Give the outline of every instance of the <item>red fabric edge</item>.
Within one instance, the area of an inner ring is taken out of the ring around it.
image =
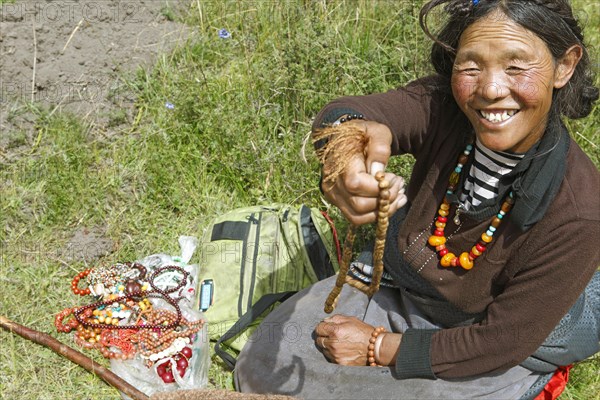
[[[561,395],[565,388],[568,382],[569,376],[569,372],[573,365],[571,365],[560,367],[557,369],[552,377],[541,392],[536,396],[534,400],[555,400]]]

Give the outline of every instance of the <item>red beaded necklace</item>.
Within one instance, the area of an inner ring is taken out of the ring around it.
[[[428,242],[436,251],[440,258],[440,265],[443,267],[456,267],[460,265],[464,270],[470,270],[474,265],[474,260],[481,255],[492,240],[494,233],[500,225],[503,219],[513,206],[514,200],[512,190],[506,197],[497,215],[492,219],[488,228],[481,236],[480,240],[471,248],[470,252],[462,252],[458,257],[447,249],[446,245],[447,239],[444,232],[450,208],[450,203],[448,200],[447,195],[454,193],[460,180],[460,174],[473,148],[472,144],[469,144],[458,159],[457,165],[449,177],[449,181],[446,193],[438,211],[438,215],[435,221],[435,229],[433,234],[429,237]]]

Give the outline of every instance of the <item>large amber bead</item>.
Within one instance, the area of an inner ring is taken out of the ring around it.
[[[440,260],[440,264],[444,267],[448,267],[452,266],[452,259],[453,261],[456,257],[455,254],[451,253],[447,253],[447,254],[443,256]]]
[[[460,256],[459,261],[462,268],[466,270],[471,270],[469,269],[473,268],[474,263],[469,257],[469,253],[466,252],[462,252]]]
[[[442,245],[446,243],[446,238],[442,236],[437,236],[433,235],[429,237],[428,242],[432,247],[436,247]]]

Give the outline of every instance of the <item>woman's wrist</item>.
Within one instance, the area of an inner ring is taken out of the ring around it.
[[[375,357],[377,364],[387,366],[392,366],[396,364],[396,359],[399,352],[402,334],[398,333],[391,333],[387,332],[379,335],[375,344]]]
[[[351,114],[344,114],[331,124],[332,127],[338,126],[343,123],[346,122],[353,120],[364,120],[364,115],[359,113],[353,113]]]

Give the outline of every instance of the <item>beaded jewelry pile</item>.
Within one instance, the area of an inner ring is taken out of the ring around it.
[[[142,263],[119,263],[114,265],[97,267],[80,272],[72,279],[71,290],[76,295],[93,297],[93,301],[86,305],[66,309],[58,313],[55,318],[56,331],[67,333],[74,331],[74,339],[76,343],[85,348],[98,350],[104,357],[113,360],[141,360],[150,374],[153,369],[164,384],[170,384],[189,375],[189,367],[194,354],[193,345],[205,323],[204,319],[187,320],[182,313],[180,303],[190,286],[190,275],[184,268],[174,265],[168,265],[148,270]]]

